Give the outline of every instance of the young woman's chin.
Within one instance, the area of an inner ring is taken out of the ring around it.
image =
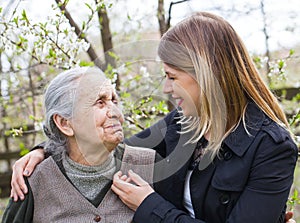
[[[194,106],[190,106],[186,105],[188,106],[182,106],[180,107],[184,116],[188,117],[192,116],[193,117],[197,117],[198,115],[198,113],[195,107]]]

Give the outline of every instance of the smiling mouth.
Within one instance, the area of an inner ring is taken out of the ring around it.
[[[122,124],[111,124],[106,126],[105,127],[105,128],[112,129],[116,131],[123,131],[123,129],[121,125]]]
[[[182,104],[184,100],[183,99],[179,99],[177,103],[178,106],[182,106],[180,105]]]

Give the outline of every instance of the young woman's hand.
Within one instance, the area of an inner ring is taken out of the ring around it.
[[[147,196],[154,192],[153,188],[145,181],[138,175],[131,170],[128,172],[128,176],[124,175],[123,176],[121,171],[119,171],[114,175],[113,182],[111,189],[117,194],[124,204],[134,211],[136,211],[136,210]],[[286,223],[295,223],[297,222],[293,219],[293,212],[286,212],[285,219]]]
[[[113,180],[113,184],[111,188],[119,197],[122,201],[127,206],[134,211],[136,211],[136,210],[145,198],[149,195],[154,192],[153,188],[137,174],[131,170],[128,172],[128,176],[124,175],[123,176],[121,171],[120,171],[115,174]]]
[[[19,200],[18,199],[19,197],[22,201],[24,199],[24,195],[28,192],[28,189],[26,185],[24,180],[24,176],[30,176],[37,164],[44,160],[44,150],[42,149],[37,149],[30,152],[24,156],[17,160],[13,166],[13,170],[11,182],[11,190],[10,197],[12,197],[15,202]]]

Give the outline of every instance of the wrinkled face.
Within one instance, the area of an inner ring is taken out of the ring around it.
[[[74,134],[79,148],[84,155],[96,153],[99,148],[106,148],[108,152],[112,151],[116,146],[119,143],[123,140],[123,135],[122,124],[124,120],[123,115],[118,105],[118,99],[113,86],[110,82],[101,75],[97,74],[89,74],[82,77],[79,81],[79,87],[77,88],[75,100],[74,99],[72,126],[73,124]]]
[[[186,116],[198,116],[197,110],[198,104],[199,106],[199,101],[200,89],[198,84],[194,77],[190,74],[186,72],[172,68],[166,64],[164,64],[164,70],[166,75],[166,79],[163,90],[167,94],[171,94],[172,98],[176,100],[176,105],[182,108],[183,114]]]

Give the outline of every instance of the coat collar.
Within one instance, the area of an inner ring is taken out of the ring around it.
[[[255,138],[255,137],[260,130],[264,121],[266,118],[265,114],[261,111],[255,103],[251,102],[249,102],[246,109],[245,116],[245,123],[247,131],[246,132],[245,127],[243,121],[244,120],[241,120],[237,128],[231,132],[228,136],[224,141],[224,144],[232,150],[236,155],[241,156],[244,154],[252,143]]]

